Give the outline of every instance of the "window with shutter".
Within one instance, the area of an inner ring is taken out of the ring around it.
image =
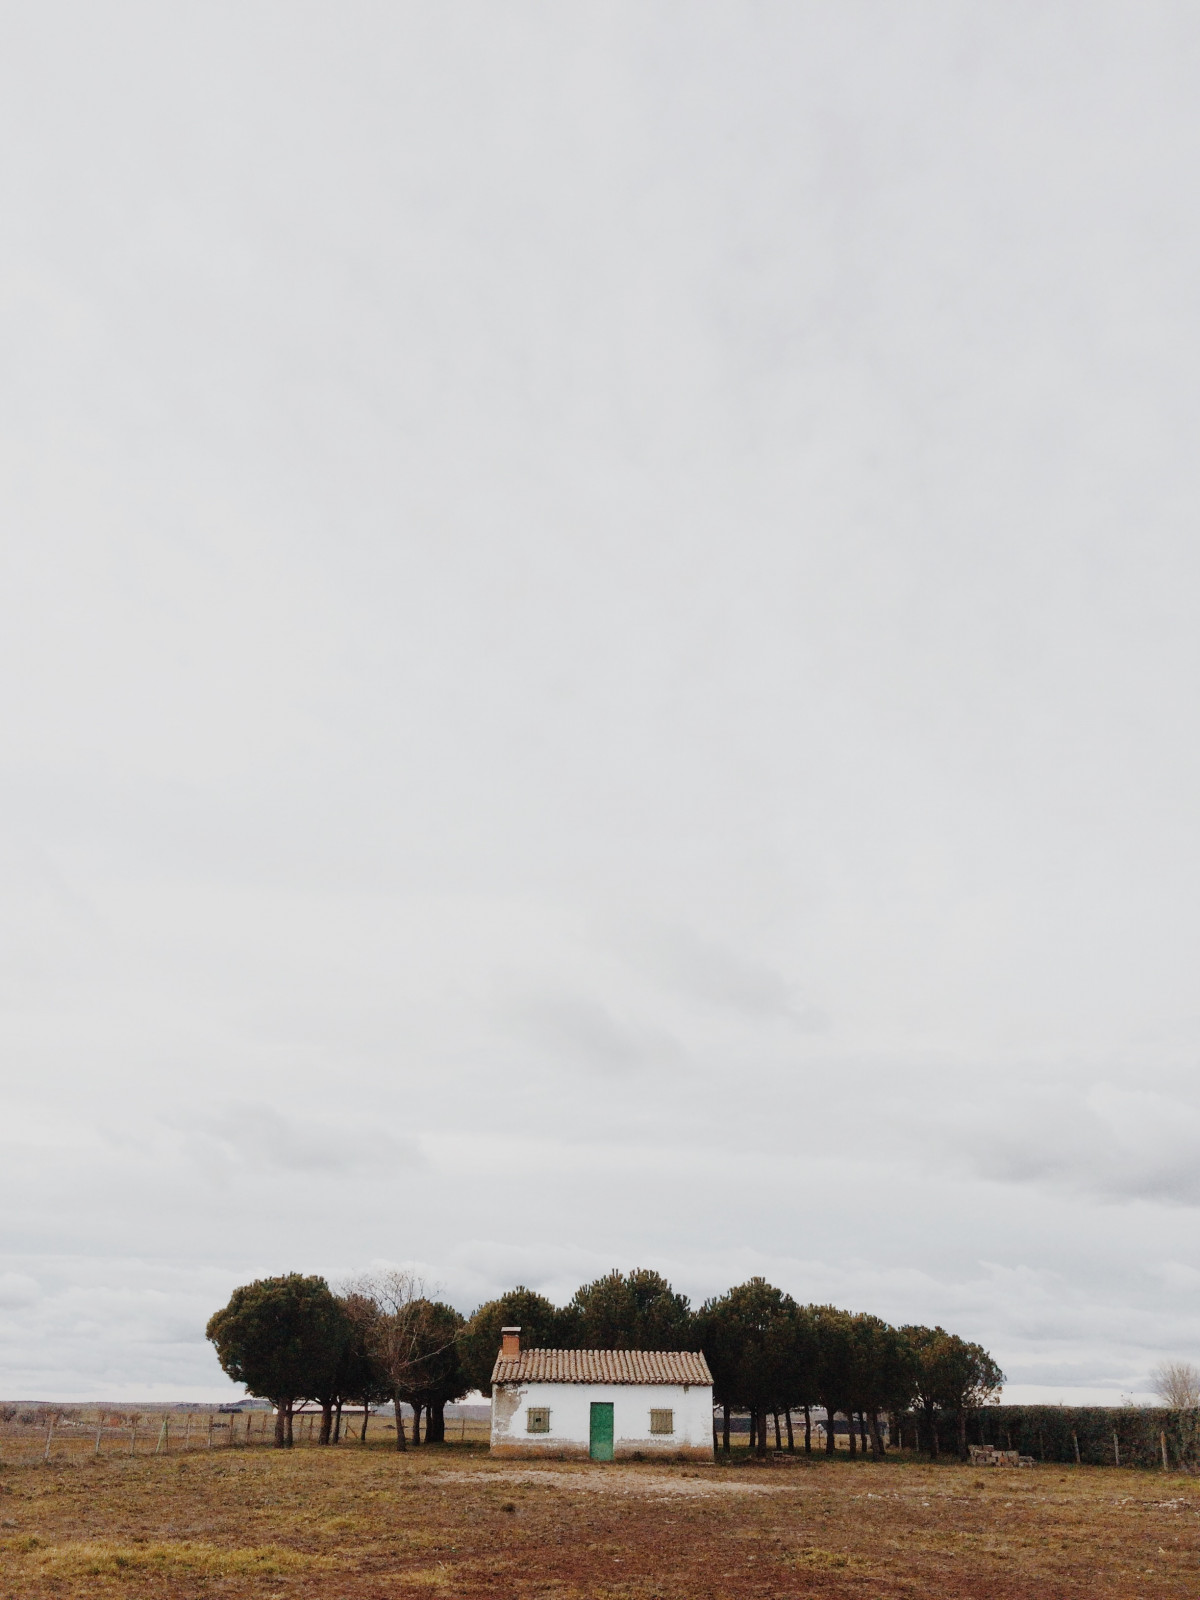
[[[650,1413],[650,1434],[673,1434],[674,1430],[673,1419],[673,1409],[652,1409]]]
[[[527,1433],[548,1433],[550,1429],[550,1408],[534,1407],[527,1407]]]

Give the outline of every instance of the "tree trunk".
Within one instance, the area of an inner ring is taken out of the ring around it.
[[[326,1446],[330,1443],[332,1426],[332,1417],[333,1403],[331,1399],[322,1400],[322,1408],[319,1438],[319,1445]]]
[[[873,1409],[868,1415],[871,1439],[871,1446],[873,1458],[878,1462],[884,1458],[885,1450],[878,1415]]]
[[[786,1420],[786,1429],[788,1442],[787,1447],[789,1453],[795,1453],[795,1445],[791,1407],[789,1406],[785,1414]]]
[[[290,1400],[287,1403],[286,1439],[287,1448],[292,1449],[294,1444],[293,1435],[293,1408],[294,1402]]]
[[[757,1414],[755,1408],[751,1407],[749,1413],[749,1423],[748,1448],[752,1453],[756,1447],[756,1422]]]
[[[333,1428],[333,1442],[335,1445],[340,1442],[343,1401],[339,1395],[336,1405],[336,1409]]]
[[[364,1411],[362,1427],[360,1435],[360,1442],[366,1442],[370,1413],[368,1401],[364,1400]]]
[[[722,1435],[723,1449],[727,1455],[730,1449],[730,1405],[726,1402],[723,1406],[723,1418]]]
[[[859,1411],[859,1425],[860,1441],[862,1452],[865,1456],[868,1448],[868,1436],[866,1415],[864,1411]]]
[[[830,1407],[826,1405],[826,1435],[825,1448],[827,1454],[833,1455],[836,1449],[835,1411]]]
[[[931,1412],[929,1416],[929,1426],[931,1438],[931,1454],[933,1459],[938,1459],[940,1452],[939,1447],[940,1443],[939,1439],[936,1415]]]
[[[805,1428],[805,1442],[804,1449],[806,1455],[811,1455],[812,1451],[811,1430],[811,1410],[810,1406],[807,1402],[804,1406]]]
[[[286,1423],[284,1403],[281,1399],[274,1402],[276,1408],[275,1421],[274,1444],[275,1448],[285,1448],[287,1440],[286,1429]],[[211,1425],[210,1427],[210,1445],[211,1443]]]
[[[757,1454],[762,1457],[766,1456],[768,1448],[768,1436],[767,1432],[768,1412],[765,1406],[756,1409],[758,1425],[758,1443]]]
[[[852,1409],[846,1413],[848,1425],[848,1439],[849,1453],[852,1458],[856,1456],[857,1452],[856,1427],[856,1415]]]
[[[965,1462],[968,1458],[968,1453],[966,1436],[967,1424],[967,1411],[965,1406],[960,1406],[958,1412],[958,1447],[960,1459]]]
[[[445,1402],[438,1400],[426,1406],[426,1442],[445,1443],[445,1417],[444,1412]]]
[[[774,1411],[774,1418],[775,1446],[777,1451],[781,1450],[782,1446],[780,1426],[780,1416],[778,1411]]]
[[[393,1399],[395,1412],[396,1446],[397,1451],[406,1451],[407,1445],[401,1400],[398,1392],[394,1392]]]

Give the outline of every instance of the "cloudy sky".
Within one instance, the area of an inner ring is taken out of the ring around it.
[[[0,1392],[10,1397],[217,1397],[229,1393],[202,1328],[235,1284],[257,1275],[415,1261],[461,1310],[519,1280],[561,1297],[609,1266],[655,1265],[697,1300],[761,1271],[798,1296],[951,1327],[993,1349],[1017,1399],[1143,1394],[1157,1359],[1200,1357],[1200,742],[1200,201],[1200,17],[1189,3],[803,4],[53,4],[6,5],[0,68],[0,1049]]]

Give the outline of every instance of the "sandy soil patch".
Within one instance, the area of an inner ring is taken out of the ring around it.
[[[642,1467],[605,1466],[574,1469],[543,1467],[515,1468],[491,1468],[486,1471],[486,1482],[502,1482],[530,1487],[554,1487],[576,1492],[652,1497],[699,1497],[729,1495],[760,1495],[784,1492],[796,1488],[794,1484],[771,1484],[728,1477],[714,1469],[692,1475],[659,1474]],[[440,1472],[435,1475],[442,1481],[479,1484],[484,1475],[478,1470],[471,1472]]]

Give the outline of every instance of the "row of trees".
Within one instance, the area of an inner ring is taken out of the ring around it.
[[[444,1439],[444,1404],[467,1392],[458,1348],[467,1323],[455,1308],[426,1296],[418,1280],[405,1272],[391,1272],[358,1280],[336,1295],[322,1277],[295,1274],[258,1281],[235,1290],[227,1305],[210,1319],[206,1330],[225,1372],[254,1395],[269,1399],[276,1409],[275,1445],[289,1448],[293,1441],[293,1412],[298,1402],[314,1401],[322,1407],[320,1443],[336,1442],[345,1404],[363,1405],[365,1434],[368,1406],[391,1400],[395,1407],[397,1448],[407,1448],[402,1404],[412,1406],[414,1442],[420,1442],[421,1413],[426,1414],[426,1440]]]
[[[798,1305],[790,1296],[758,1277],[703,1305],[697,1317],[698,1330],[714,1379],[714,1397],[723,1407],[723,1445],[729,1449],[729,1412],[735,1406],[751,1412],[751,1443],[765,1453],[768,1418],[773,1415],[778,1443],[780,1413],[786,1420],[789,1448],[794,1448],[791,1417],[795,1409],[805,1414],[805,1451],[812,1448],[812,1407],[825,1411],[827,1452],[835,1449],[833,1420],[840,1412],[849,1419],[849,1450],[856,1451],[856,1432],[880,1459],[885,1449],[881,1416],[893,1417],[892,1438],[898,1437],[902,1416],[911,1411],[919,1442],[937,1456],[945,1423],[955,1425],[960,1455],[965,1457],[968,1414],[998,1394],[1004,1375],[986,1350],[940,1328],[915,1325],[894,1327],[875,1315],[851,1313],[831,1305]]]
[[[581,1288],[564,1308],[521,1286],[479,1307],[468,1321],[452,1307],[429,1297],[412,1274],[394,1272],[358,1280],[336,1295],[321,1278],[291,1275],[243,1286],[210,1321],[207,1332],[228,1375],[276,1405],[276,1444],[291,1443],[293,1406],[302,1398],[322,1405],[321,1442],[336,1440],[343,1405],[375,1403],[390,1399],[396,1407],[396,1448],[407,1448],[402,1402],[414,1409],[413,1442],[420,1442],[422,1413],[428,1441],[444,1437],[444,1405],[476,1388],[487,1395],[503,1326],[519,1325],[526,1348],[703,1349],[713,1374],[715,1402],[722,1408],[722,1443],[729,1449],[731,1411],[750,1412],[752,1447],[765,1454],[770,1418],[780,1445],[780,1418],[785,1419],[788,1447],[794,1449],[793,1413],[804,1412],[804,1449],[812,1449],[812,1409],[825,1412],[827,1451],[835,1449],[834,1416],[849,1418],[851,1450],[860,1436],[878,1457],[885,1448],[880,1416],[910,1414],[922,1445],[937,1454],[948,1422],[956,1428],[959,1450],[965,1454],[967,1416],[997,1393],[1004,1376],[985,1350],[939,1328],[891,1326],[877,1317],[798,1302],[758,1277],[695,1309],[656,1272],[641,1269],[625,1275],[615,1271]]]
[[[986,1350],[938,1327],[894,1327],[870,1314],[853,1314],[831,1305],[801,1305],[785,1292],[757,1277],[693,1309],[658,1273],[642,1270],[624,1276],[617,1271],[581,1289],[564,1309],[528,1289],[519,1288],[476,1310],[464,1334],[464,1366],[474,1386],[489,1394],[490,1373],[503,1325],[521,1325],[523,1343],[540,1347],[703,1349],[714,1378],[714,1399],[722,1409],[722,1444],[729,1449],[731,1411],[749,1411],[752,1447],[765,1454],[770,1418],[779,1443],[782,1417],[790,1449],[795,1447],[792,1413],[804,1412],[804,1449],[812,1451],[812,1408],[825,1412],[825,1449],[836,1448],[832,1419],[840,1413],[859,1425],[849,1429],[851,1450],[865,1434],[875,1456],[885,1451],[881,1416],[910,1413],[922,1446],[937,1455],[947,1422],[955,1428],[960,1452],[965,1455],[967,1417],[999,1391],[1004,1375]]]

